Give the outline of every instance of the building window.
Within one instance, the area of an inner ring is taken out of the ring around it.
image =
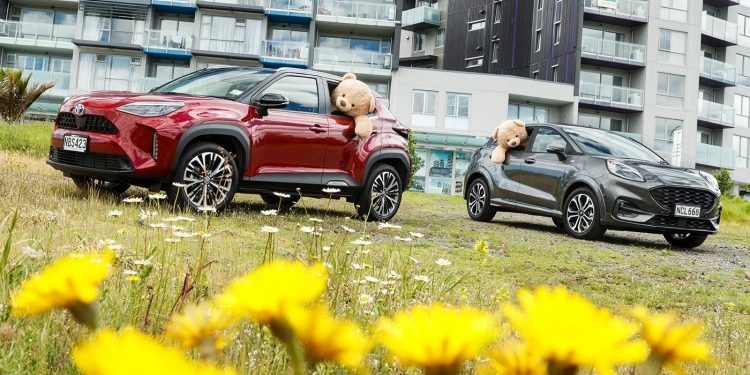
[[[508,108],[508,118],[515,119],[519,119],[527,123],[548,123],[551,110],[547,107],[535,105],[509,103]]]
[[[750,123],[750,97],[738,94],[735,94],[735,126],[740,127],[747,128]]]
[[[471,97],[469,94],[449,93],[447,95],[447,111],[446,115],[450,117],[459,117],[468,118],[470,109],[470,101]]]
[[[502,18],[502,1],[497,1],[493,4],[494,10],[494,15],[493,20],[494,18],[494,23],[500,23]]]
[[[539,77],[539,70],[535,70],[534,72],[533,70],[532,77],[534,79],[538,79]]]
[[[466,68],[474,68],[481,67],[483,64],[483,58],[481,57],[476,57],[478,58],[474,58],[466,59]]]
[[[416,52],[424,51],[425,44],[426,40],[426,35],[423,33],[415,33],[413,34],[414,40],[413,51]]]
[[[686,48],[686,43],[687,33],[675,31],[674,30],[660,29],[659,48],[659,62],[667,64],[683,66],[685,64]]]
[[[225,17],[206,15],[202,15],[201,20],[199,49],[209,51],[258,55],[260,53],[262,21],[258,20],[229,17]]]
[[[661,0],[660,17],[663,19],[680,22],[687,22],[688,16],[688,0]]]
[[[750,17],[747,16],[742,14],[737,14],[738,20],[738,30],[739,34],[746,37],[750,37]]]
[[[540,29],[541,30],[537,30],[535,36],[535,51],[537,51],[537,52],[541,50],[542,38],[542,30]]]
[[[623,132],[627,132],[627,117],[615,114],[603,113],[602,114],[596,113],[579,112],[578,124],[584,126],[612,131]]]
[[[733,138],[733,148],[735,152],[736,158],[736,168],[750,168],[750,138],[735,135]]]
[[[738,53],[736,56],[737,60],[736,70],[737,72],[737,84],[746,87],[750,87],[750,56],[746,56]]]
[[[476,21],[469,23],[468,28],[469,31],[473,31],[482,30],[485,28],[485,21],[483,20],[479,21]]]
[[[560,43],[562,30],[561,31],[562,23],[562,11],[563,7],[562,4],[562,0],[555,0],[554,11],[554,15],[553,38],[553,44],[557,45]]]
[[[439,29],[436,35],[435,46],[435,48],[440,48],[444,47],[445,41],[445,30],[446,29],[443,28]]]
[[[433,91],[413,90],[413,114],[436,115],[437,92]]]
[[[658,151],[670,151],[673,138],[674,131],[683,126],[683,121],[678,119],[671,119],[669,118],[655,117],[655,137],[654,148]]]
[[[499,60],[499,56],[500,52],[499,41],[493,41],[492,44],[492,61],[493,63],[497,63]]]
[[[656,104],[662,106],[676,108],[684,108],[684,84],[685,78],[684,76],[665,73],[658,73],[657,92],[657,97]]]
[[[537,10],[543,10],[544,2],[546,0],[537,0]]]
[[[552,65],[552,81],[554,82],[558,82],[558,75],[559,67],[558,65],[554,65],[553,67]]]

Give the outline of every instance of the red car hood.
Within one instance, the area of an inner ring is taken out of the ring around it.
[[[169,101],[192,102],[206,100],[206,98],[194,96],[177,94],[162,94],[138,93],[114,91],[96,91],[91,93],[75,96],[69,99],[65,104],[71,107],[76,104],[81,103],[90,108],[111,108],[138,101],[139,102]],[[220,100],[222,99],[209,98],[213,100]]]

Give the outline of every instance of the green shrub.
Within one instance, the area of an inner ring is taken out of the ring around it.
[[[411,188],[413,184],[414,173],[419,170],[424,166],[425,161],[416,154],[416,146],[417,142],[416,137],[413,132],[409,132],[408,139],[409,150],[411,158],[411,165],[412,163],[411,174],[406,189],[407,190]]]
[[[46,156],[49,150],[50,139],[54,124],[50,123],[32,122],[34,123],[0,124],[0,149],[10,151],[18,151],[39,156]]]
[[[719,186],[722,195],[726,195],[731,196],[732,191],[734,184],[734,182],[731,177],[729,170],[723,168],[716,172],[715,177],[717,179]]]

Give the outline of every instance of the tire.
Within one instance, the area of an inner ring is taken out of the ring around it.
[[[674,248],[689,249],[695,248],[703,244],[706,240],[708,236],[707,234],[697,233],[684,233],[670,232],[664,234],[664,237],[669,244]]]
[[[130,185],[123,182],[101,180],[88,177],[78,176],[72,176],[71,179],[79,190],[85,191],[94,190],[100,193],[113,195],[116,196],[121,196],[129,189]]]
[[[484,178],[476,178],[470,183],[466,201],[468,214],[471,219],[475,221],[486,222],[491,222],[498,210],[490,205],[490,191],[487,183]]]
[[[403,189],[402,181],[401,177],[394,167],[386,164],[380,164],[375,166],[364,184],[362,192],[355,201],[357,208],[357,213],[359,217],[368,221],[387,222],[395,216],[399,208],[402,199]]]
[[[196,210],[200,207],[205,206],[215,207],[218,212],[224,209],[230,204],[237,190],[239,181],[239,172],[235,161],[228,151],[222,147],[213,143],[203,142],[189,146],[181,156],[173,178],[173,182],[187,185],[180,188],[170,185],[168,192],[170,201],[176,200],[182,207]]]
[[[576,189],[568,195],[565,202],[563,216],[564,214],[563,224],[565,231],[571,236],[578,239],[589,240],[598,240],[605,234],[606,228],[601,225],[600,216],[600,209],[597,197],[592,190],[586,187],[582,187]]]
[[[565,229],[564,222],[562,219],[552,218],[552,220],[554,224],[558,229],[562,229],[563,230]]]
[[[262,193],[260,195],[265,204],[271,208],[275,209],[279,209],[280,206],[280,211],[286,211],[295,205],[299,201],[300,197],[294,193],[290,193],[290,198],[282,198],[275,195],[271,193]],[[281,199],[281,206],[278,205]]]

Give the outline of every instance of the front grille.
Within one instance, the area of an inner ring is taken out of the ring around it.
[[[127,172],[133,169],[132,165],[127,157],[120,155],[107,154],[87,152],[86,153],[64,150],[59,148],[51,147],[49,159],[54,162],[71,166],[82,167],[115,172]]]
[[[658,204],[666,208],[671,209],[677,204],[687,205],[700,206],[702,210],[707,211],[714,207],[716,196],[708,191],[687,188],[665,187],[653,189],[651,192],[652,196]]]
[[[647,224],[656,226],[690,230],[702,230],[711,231],[715,229],[709,220],[704,219],[682,218],[667,216],[656,216],[647,221]]]
[[[95,133],[112,134],[117,134],[118,130],[116,126],[105,117],[96,115],[90,115],[76,116],[71,113],[63,112],[59,114],[57,121],[57,126],[62,129],[68,129]]]

